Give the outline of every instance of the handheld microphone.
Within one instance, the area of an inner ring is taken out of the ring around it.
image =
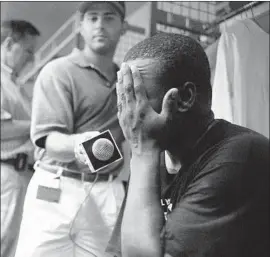
[[[113,164],[114,162],[119,161],[123,159],[122,155],[110,131],[108,130],[104,132],[103,132],[96,136],[88,140],[87,140],[81,144],[84,151],[87,162],[87,164],[89,168],[92,173],[96,172],[104,168],[109,165]]]
[[[112,156],[114,151],[114,147],[113,143],[109,140],[105,138],[101,138],[97,140],[93,143],[92,150],[93,154],[95,158],[101,161],[105,161],[109,160]]]

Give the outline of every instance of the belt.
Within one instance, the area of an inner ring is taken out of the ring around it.
[[[84,173],[80,173],[74,172],[70,170],[63,168],[62,173],[61,171],[61,176],[63,176],[76,179],[85,181],[86,182],[94,182],[96,179],[96,182],[108,181],[110,178],[114,179],[118,176],[116,175],[108,174]],[[46,165],[40,162],[37,162],[34,168],[36,168],[38,167],[46,171],[57,175],[58,172],[60,167],[50,165]]]
[[[1,163],[4,163],[12,166],[17,171],[25,171],[27,167],[29,169],[27,170],[34,171],[33,166],[34,165],[28,164],[28,155],[24,153],[18,153],[15,158],[3,159],[1,159]]]

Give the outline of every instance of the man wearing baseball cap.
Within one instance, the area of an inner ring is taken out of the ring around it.
[[[80,151],[79,142],[84,141],[109,128],[119,148],[124,139],[117,118],[117,102],[115,88],[117,65],[113,63],[113,58],[119,39],[125,32],[125,2],[93,2],[82,2],[77,9],[80,21],[80,34],[85,45],[80,49],[75,48],[72,53],[67,56],[56,59],[47,64],[41,71],[36,81],[33,99],[33,108],[31,130],[31,138],[36,147],[43,153],[36,165],[36,172],[28,188],[16,257],[106,257],[105,249],[116,220],[124,195],[123,183],[117,178],[122,166],[123,162],[118,162],[103,169],[98,176],[89,172],[89,168],[84,162],[84,157]]]
[[[85,1],[80,4],[78,10],[81,15],[82,18],[86,12],[90,10],[94,10],[98,5],[99,7],[101,3],[111,5],[111,6],[120,16],[123,21],[125,17],[125,2],[121,1],[113,1],[101,2],[102,3],[95,1]]]

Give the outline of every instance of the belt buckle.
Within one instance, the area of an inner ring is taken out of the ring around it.
[[[17,155],[15,159],[15,163],[14,167],[16,171],[24,171],[26,168],[28,161],[28,155],[24,153],[21,153],[17,154]]]

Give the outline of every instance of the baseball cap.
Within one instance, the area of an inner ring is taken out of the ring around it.
[[[78,8],[78,10],[81,14],[85,14],[87,11],[91,9],[91,5],[94,4],[103,3],[107,3],[113,6],[113,7],[120,15],[123,20],[125,18],[125,14],[126,10],[125,3],[124,1],[102,1],[104,2],[96,1],[84,1],[86,2],[81,2]]]

